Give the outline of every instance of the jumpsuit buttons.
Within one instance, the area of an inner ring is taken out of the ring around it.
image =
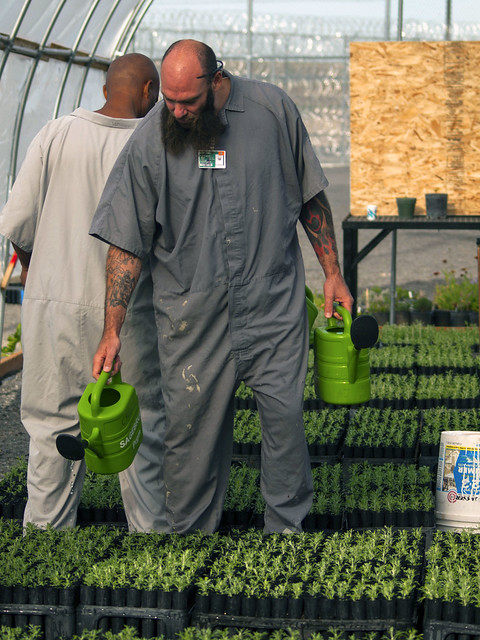
[[[265,531],[301,531],[301,522],[311,508],[313,494],[309,455],[303,428],[303,384],[297,384],[297,390],[293,394],[291,403],[284,402],[280,395],[276,398],[261,394],[253,387],[262,425],[262,463],[261,480],[262,492],[267,503],[265,518]],[[251,307],[247,299],[250,284],[243,281],[247,246],[245,224],[242,211],[236,205],[228,179],[228,173],[218,169],[215,173],[223,211],[226,234],[226,250],[229,278],[229,316],[232,345],[240,379],[246,377],[258,368],[252,340],[258,340],[258,336],[249,335],[247,308]],[[304,352],[298,370],[306,370],[308,347],[305,343]],[[268,339],[264,328],[264,338]]]

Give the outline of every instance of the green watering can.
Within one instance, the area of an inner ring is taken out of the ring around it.
[[[122,382],[120,372],[113,376],[111,384],[105,385],[112,372],[102,371],[97,382],[88,384],[78,404],[78,411],[80,422],[80,437],[63,434],[59,435],[56,440],[57,449],[62,456],[71,460],[78,460],[85,458],[86,465],[90,470],[99,474],[113,474],[124,470],[131,464],[142,441],[143,435],[138,399],[135,390],[132,386]]]
[[[313,346],[314,337],[313,326],[316,318],[318,314],[318,310],[314,303],[314,297],[312,291],[305,285],[306,298],[307,312],[308,316],[309,332],[309,344]]]
[[[370,384],[369,348],[373,346],[377,341],[379,333],[378,324],[374,316],[362,315],[353,320],[348,310],[335,303],[335,308],[343,321],[343,327],[335,317],[329,318],[326,327],[314,329],[314,356],[315,364],[314,373],[316,393],[326,403],[346,405],[360,404],[368,401],[371,395]]]

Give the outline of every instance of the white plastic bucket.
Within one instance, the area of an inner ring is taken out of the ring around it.
[[[450,530],[459,531],[466,529],[472,529],[476,533],[480,533],[480,432],[470,431],[443,431],[441,435],[436,486],[436,505],[435,516],[437,528],[446,531]]]

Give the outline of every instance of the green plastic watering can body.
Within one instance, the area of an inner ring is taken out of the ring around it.
[[[136,391],[132,386],[122,382],[120,372],[114,376],[110,385],[106,386],[110,372],[102,372],[97,382],[88,384],[78,404],[78,410],[81,434],[85,447],[85,459],[87,467],[92,471],[101,474],[113,474],[124,470],[131,464],[142,441],[143,435],[139,406]]]
[[[325,403],[347,405],[360,404],[368,401],[371,396],[369,354],[369,349],[357,349],[353,344],[350,333],[352,321],[350,313],[345,309],[338,305],[336,309],[343,319],[343,326],[339,325],[334,317],[328,319],[327,327],[314,329],[314,356],[315,364],[314,375],[316,393]]]
[[[313,346],[314,338],[314,328],[313,330],[315,320],[318,314],[318,310],[314,302],[314,296],[311,290],[306,285],[305,289],[306,295],[306,301],[308,321],[309,333],[309,344]]]

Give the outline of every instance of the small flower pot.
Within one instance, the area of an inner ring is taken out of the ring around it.
[[[442,619],[451,622],[458,622],[458,610],[459,604],[454,601],[442,601]]]
[[[279,597],[277,598],[272,598],[271,605],[271,616],[275,618],[282,618],[286,617],[287,608],[288,604],[288,601],[286,597]]]
[[[447,217],[447,205],[448,195],[444,193],[431,193],[425,194],[426,210],[426,214],[428,218],[435,219],[439,219]]]
[[[319,599],[315,596],[310,595],[306,595],[304,598],[304,617],[310,620],[314,620],[318,618],[319,606]]]
[[[432,311],[433,319],[433,324],[436,326],[450,326],[450,311],[442,309],[436,309]]]
[[[287,614],[289,618],[298,619],[301,617],[303,608],[303,598],[288,597],[288,603]]]
[[[271,611],[271,599],[268,597],[262,597],[257,600],[257,610],[256,617],[262,618],[266,618],[270,617]]]
[[[195,609],[197,613],[209,613],[209,594],[198,594],[197,592],[195,599]]]
[[[411,324],[418,323],[423,325],[427,325],[431,324],[432,318],[432,311],[421,311],[411,310]]]
[[[415,206],[416,202],[416,198],[410,197],[397,197],[396,200],[398,215],[401,219],[402,218],[410,219],[414,217]]]
[[[427,620],[440,620],[442,613],[442,600],[438,598],[434,599],[428,599],[426,602],[425,616]]]
[[[362,598],[357,600],[353,600],[351,603],[351,607],[352,619],[357,620],[362,620],[366,619],[366,600]]]
[[[256,598],[248,596],[243,595],[241,602],[241,615],[245,617],[255,617],[256,611]]]
[[[401,309],[395,311],[395,324],[399,325],[401,324],[406,325],[410,324],[411,320],[411,315],[409,310]]]
[[[451,311],[450,316],[450,326],[455,327],[466,327],[469,323],[469,311],[460,311]]]
[[[240,615],[241,607],[241,601],[242,599],[240,594],[235,594],[230,596],[226,596],[225,601],[225,611],[227,615],[238,616]]]
[[[225,595],[217,592],[212,592],[210,595],[210,612],[217,614],[223,614],[225,611]]]

